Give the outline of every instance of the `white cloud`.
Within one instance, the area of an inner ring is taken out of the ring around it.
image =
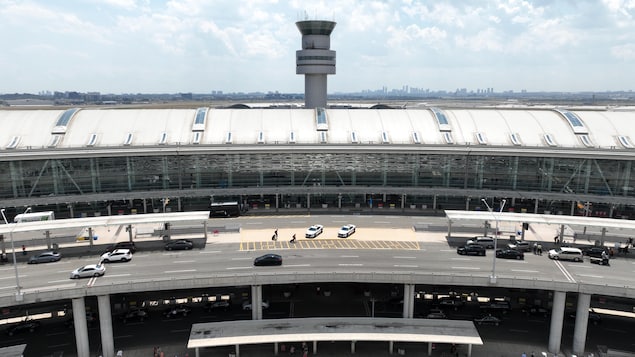
[[[622,61],[631,61],[635,60],[635,44],[626,44],[624,45],[619,45],[611,47],[611,55],[615,58]]]

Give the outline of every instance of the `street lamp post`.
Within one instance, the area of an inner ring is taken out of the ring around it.
[[[497,243],[499,232],[499,220],[485,199],[480,199],[486,206],[488,210],[492,215],[495,221],[495,229],[494,246],[494,250],[492,268],[492,274],[490,277],[490,283],[496,283],[497,276],[496,275],[496,259]],[[503,199],[500,208],[499,213],[502,211],[506,203],[506,199]]]
[[[16,292],[16,299],[17,301],[21,301],[22,297],[21,287],[20,287],[18,271],[13,237],[13,232],[9,232],[10,239],[12,252],[14,271],[15,271],[16,287],[17,291]],[[2,215],[4,221],[7,226],[9,224],[6,217],[4,208],[3,207],[0,211]]]

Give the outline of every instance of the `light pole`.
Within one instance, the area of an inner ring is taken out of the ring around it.
[[[495,222],[495,229],[494,246],[494,250],[492,268],[492,274],[490,277],[490,283],[496,283],[497,276],[496,275],[496,260],[497,242],[499,231],[499,222],[498,217],[494,214],[492,209],[489,205],[485,199],[480,199],[486,206],[488,210],[494,218]],[[506,199],[503,199],[498,213],[502,212],[502,211],[506,203]]]
[[[11,245],[13,261],[14,271],[15,269],[16,287],[17,290],[16,295],[16,300],[21,302],[22,298],[22,294],[20,285],[19,280],[18,270],[17,267],[15,250],[13,238],[13,231],[9,232],[9,233]],[[2,215],[4,221],[7,226],[9,224],[6,217],[4,208],[3,207],[0,211]]]

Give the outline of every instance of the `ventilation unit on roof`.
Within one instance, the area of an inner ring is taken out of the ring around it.
[[[320,143],[327,143],[327,132],[323,131],[318,133],[320,134],[319,135]]]
[[[477,142],[482,145],[486,145],[488,144],[487,139],[484,133],[478,132],[477,132],[475,136],[476,136]]]
[[[618,139],[621,145],[626,148],[630,149],[634,148],[634,147],[629,137],[627,136],[618,136]]]
[[[202,136],[202,132],[198,131],[192,133],[192,144],[200,144],[200,143]]]
[[[578,135],[578,136],[582,142],[586,147],[593,147],[593,144],[590,139],[588,135],[584,134],[582,135]]]
[[[289,137],[289,143],[294,144],[296,143],[296,139],[294,131],[291,131]]]
[[[91,146],[95,146],[97,139],[97,134],[93,133],[94,134],[91,134],[87,143],[86,146],[93,147]]]
[[[553,147],[557,146],[557,144],[555,140],[551,134],[544,134],[544,139],[547,144],[548,145]]]
[[[168,136],[167,132],[162,132],[162,133],[159,140],[158,144],[161,145],[165,145],[167,142]]]
[[[79,111],[79,108],[73,108],[65,111],[61,114],[57,121],[55,126],[52,131],[52,134],[65,134],[69,123],[72,118],[77,111]]]
[[[445,132],[444,131],[443,136],[447,144],[454,144],[454,140],[452,136],[451,132]]]
[[[316,127],[318,131],[327,131],[328,129],[328,124],[327,119],[326,112],[324,108],[316,108]]]
[[[413,142],[416,144],[420,144],[421,142],[420,138],[417,132],[413,132],[412,135]]]
[[[263,144],[265,143],[264,134],[262,131],[260,133],[259,131],[258,137],[258,141],[257,139],[258,144]]]
[[[192,127],[192,131],[204,131],[205,129],[205,123],[206,117],[208,110],[208,108],[198,108],[196,112],[194,122]]]
[[[357,138],[356,132],[352,131],[350,136],[351,138],[351,143],[355,144],[359,143],[358,136]]]
[[[232,133],[230,132],[228,132],[226,136],[226,138],[225,143],[228,144],[232,144]]]
[[[6,145],[6,149],[15,149],[19,143],[20,141],[20,136],[13,136],[11,139],[11,140],[7,146]]]
[[[132,142],[133,138],[133,134],[132,133],[128,133],[126,136],[126,137],[123,144],[125,146],[130,146]]]
[[[519,146],[522,145],[522,142],[518,133],[514,133],[510,134],[510,139],[513,145]]]
[[[51,139],[48,144],[49,149],[50,148],[53,148],[57,146],[58,145],[60,141],[62,136],[60,135],[52,135]]]

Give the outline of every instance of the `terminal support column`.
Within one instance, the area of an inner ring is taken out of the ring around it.
[[[252,320],[258,320],[262,319],[262,285],[251,285],[251,292],[252,314]]]
[[[404,284],[404,293],[403,300],[404,298],[403,311],[403,318],[413,318],[414,312],[414,295],[415,285],[411,284]]]
[[[550,353],[558,354],[560,350],[565,306],[566,292],[554,291],[553,303],[550,330],[548,349]]]
[[[578,297],[576,315],[574,331],[573,342],[573,353],[579,355],[584,355],[587,331],[591,294],[584,294],[580,293]]]
[[[99,295],[97,297],[98,303],[99,319],[101,335],[102,351],[102,357],[115,357],[114,346],[114,342],[112,325],[112,321],[110,299],[109,295]]]
[[[77,357],[89,357],[90,355],[88,333],[87,326],[86,313],[84,301],[83,297],[78,298],[72,298],[72,306],[74,327],[77,351]]]

